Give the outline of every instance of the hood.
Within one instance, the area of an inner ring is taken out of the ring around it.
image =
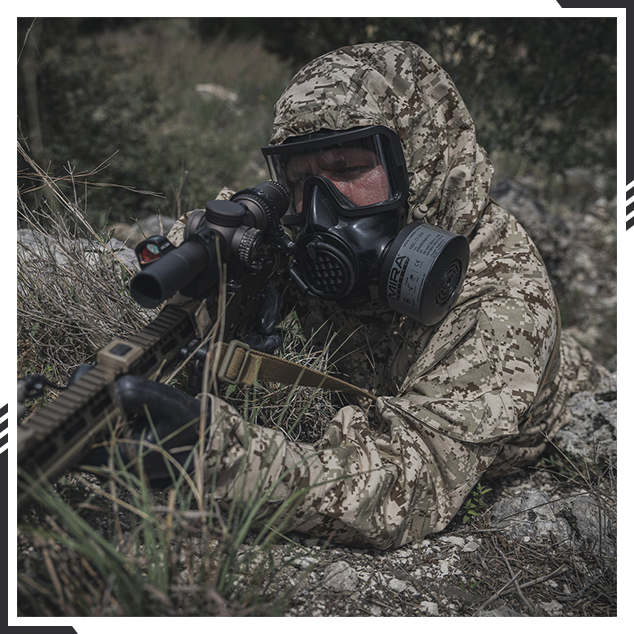
[[[450,77],[422,48],[410,42],[386,42],[356,45],[342,48],[317,58],[302,68],[295,76],[276,104],[271,144],[280,144],[290,137],[305,135],[322,129],[341,130],[367,125],[383,125],[395,131],[400,138],[408,167],[409,187],[409,221],[420,220],[469,236],[488,201],[488,194],[493,168],[485,151],[477,144],[473,121]]]

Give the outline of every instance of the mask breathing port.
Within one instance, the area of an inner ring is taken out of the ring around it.
[[[320,299],[329,300],[344,298],[352,291],[356,278],[356,273],[353,256],[349,254],[345,244],[327,234],[323,235],[313,235],[307,240],[299,240],[296,257],[296,264],[302,272],[302,277],[309,293]]]

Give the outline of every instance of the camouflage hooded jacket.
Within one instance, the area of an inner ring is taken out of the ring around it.
[[[340,309],[336,304],[296,298],[306,332],[334,330],[342,335],[344,359],[338,366],[354,382],[380,396],[370,415],[359,405],[344,406],[333,419],[322,440],[316,446],[288,441],[280,431],[248,426],[235,410],[216,397],[210,398],[215,422],[208,465],[215,481],[215,497],[222,503],[260,497],[263,519],[271,518],[293,529],[346,542],[386,548],[401,545],[446,527],[484,471],[502,473],[536,458],[544,448],[546,438],[565,423],[567,397],[591,381],[591,360],[559,331],[556,302],[543,262],[531,240],[515,219],[487,196],[493,171],[488,155],[477,145],[473,122],[451,79],[424,50],[412,43],[390,42],[346,47],[318,58],[299,71],[277,103],[271,144],[324,128],[340,130],[362,125],[383,124],[398,133],[409,168],[409,219],[420,219],[466,236],[470,242],[471,259],[463,291],[448,317],[430,329],[377,304],[353,311]]]

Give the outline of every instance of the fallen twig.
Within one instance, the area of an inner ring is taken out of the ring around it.
[[[521,573],[521,571],[516,574],[504,585],[502,589],[497,592],[483,603],[476,611],[476,613],[482,610],[489,605],[494,601],[504,594],[508,594],[514,590],[509,590],[506,592],[504,592],[517,578]]]
[[[521,600],[532,615],[536,612],[533,606],[523,593],[519,584],[517,580],[517,575],[513,576],[514,582],[514,586],[517,593]],[[498,551],[499,551],[508,569],[510,574],[513,575],[513,570],[507,558],[501,549],[500,550],[498,546]]]
[[[565,565],[563,565],[553,572],[543,576],[536,579],[519,585],[519,589],[524,589],[532,586],[547,580],[561,573],[566,571],[568,567]],[[513,591],[509,589],[504,591],[500,593],[500,596],[503,596]]]

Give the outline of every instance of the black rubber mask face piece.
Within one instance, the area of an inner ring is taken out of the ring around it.
[[[346,217],[341,213],[342,195],[327,179],[315,175],[306,180],[303,204],[304,223],[294,226],[297,251],[290,272],[292,278],[302,290],[319,299],[334,300],[344,305],[356,306],[367,302],[371,296],[371,287],[378,285],[380,261],[387,247],[397,235],[402,222],[402,215],[397,210],[363,217]]]
[[[428,326],[438,323],[448,312],[457,300],[466,275],[469,259],[469,246],[465,237],[419,221],[402,226],[401,214],[395,211],[358,218],[345,218],[340,215],[341,194],[323,177],[310,177],[304,197],[305,225],[295,225],[297,250],[290,272],[291,278],[303,292],[323,300],[333,300],[346,307],[358,307],[370,300],[375,289],[381,301],[394,310]]]
[[[468,241],[462,236],[419,221],[405,225],[408,191],[406,166],[399,140],[394,132],[379,125],[341,132],[324,131],[293,140],[287,144],[263,148],[273,180],[280,180],[291,192],[291,209],[281,221],[292,228],[297,249],[288,274],[301,291],[319,299],[336,301],[344,307],[357,308],[376,296],[389,307],[426,325],[433,325],[444,317],[457,300],[466,274],[469,257]]]

